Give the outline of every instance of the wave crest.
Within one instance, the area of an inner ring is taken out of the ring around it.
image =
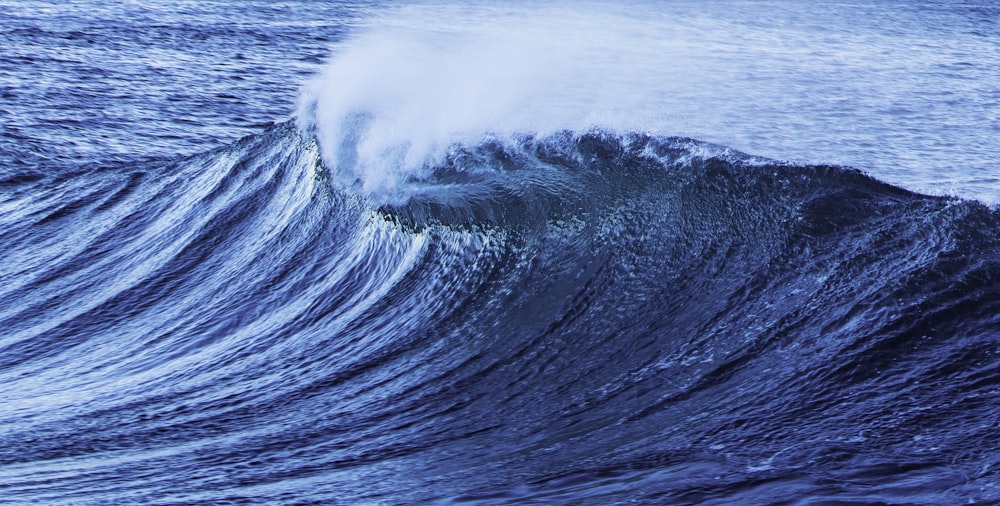
[[[668,64],[670,38],[659,28],[645,23],[625,11],[562,6],[528,10],[514,9],[490,16],[460,12],[442,12],[426,7],[405,9],[354,36],[331,59],[322,73],[302,90],[298,116],[300,125],[316,135],[326,162],[346,183],[382,197],[399,192],[409,181],[426,177],[430,168],[441,163],[455,144],[474,145],[489,137],[508,139],[518,134],[547,135],[560,130],[584,131],[596,126],[613,131],[662,131],[672,115],[661,104],[663,83],[677,79],[676,70]],[[439,16],[451,20],[447,28],[435,21]]]

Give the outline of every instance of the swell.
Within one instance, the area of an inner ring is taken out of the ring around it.
[[[996,498],[984,485],[994,479],[989,447],[997,411],[989,396],[996,377],[998,216],[977,202],[916,195],[843,167],[780,164],[689,139],[595,132],[515,136],[450,147],[442,162],[397,187],[401,192],[387,202],[348,185],[319,156],[314,142],[284,123],[223,148],[176,161],[95,168],[64,177],[30,174],[5,178],[0,251],[0,380],[9,387],[0,432],[0,489],[28,500],[56,502],[460,501],[491,502],[619,500],[687,502],[781,498],[792,492],[827,498],[869,491],[887,501],[911,496],[914,483],[928,501]]]

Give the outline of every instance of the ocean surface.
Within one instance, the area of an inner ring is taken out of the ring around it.
[[[433,2],[0,0],[0,504],[1000,504],[1000,5],[992,1],[830,1]]]

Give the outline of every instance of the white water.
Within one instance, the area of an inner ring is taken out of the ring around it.
[[[485,136],[599,128],[690,136],[760,155],[799,162],[834,163],[857,166],[887,181],[920,191],[1000,201],[1000,180],[995,175],[995,143],[1000,122],[1000,43],[960,9],[940,11],[933,2],[866,5],[843,3],[812,5],[781,1],[764,3],[712,2],[535,5],[486,2],[458,5],[407,5],[381,14],[336,47],[324,71],[303,90],[299,114],[302,124],[314,127],[327,165],[371,193],[395,193],[411,178],[418,178],[456,142],[475,143]]]

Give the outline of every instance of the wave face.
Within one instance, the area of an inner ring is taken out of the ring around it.
[[[402,197],[384,201],[346,187],[321,157],[314,139],[287,122],[217,150],[175,161],[101,166],[58,175],[22,171],[0,180],[0,329],[0,382],[4,387],[0,425],[0,493],[22,501],[50,503],[557,503],[677,503],[817,501],[939,503],[1000,500],[995,443],[1000,319],[1000,215],[978,202],[913,194],[847,168],[774,163],[690,139],[593,131],[514,136],[453,145]]]

